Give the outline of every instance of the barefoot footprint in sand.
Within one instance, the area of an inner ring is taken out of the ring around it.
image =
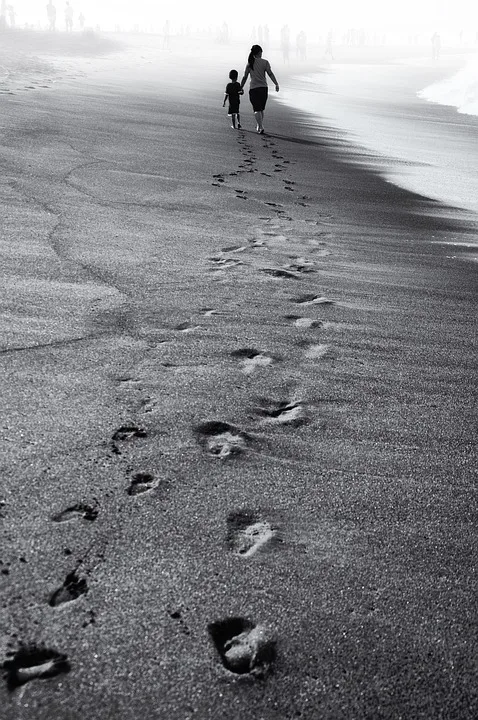
[[[276,642],[272,632],[264,625],[255,624],[248,619],[237,617],[231,617],[209,624],[208,630],[218,653],[225,668],[232,673],[240,675],[250,675],[258,677],[264,677],[273,666],[276,656]]]
[[[22,647],[16,652],[11,660],[8,660],[3,663],[3,668],[6,672],[7,687],[11,691],[35,679],[45,679],[50,678],[62,673],[67,673],[71,670],[67,654],[62,654],[52,649],[32,645]]]
[[[227,525],[228,531],[227,535],[228,543],[234,553],[244,558],[250,558],[261,548],[277,537],[277,530],[267,521],[260,518],[253,512],[246,510],[231,512],[227,519]]]
[[[242,348],[231,353],[232,357],[242,360],[242,372],[247,375],[251,374],[260,367],[266,367],[271,365],[274,360],[272,356],[257,350],[250,348]]]
[[[222,460],[241,453],[245,450],[250,439],[248,435],[234,426],[221,421],[211,421],[198,425],[194,430],[199,442],[211,456]]]

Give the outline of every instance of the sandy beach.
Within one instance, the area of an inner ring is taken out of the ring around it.
[[[229,68],[240,63],[236,48],[216,48],[211,58],[198,59],[184,53],[162,54],[117,49],[101,57],[83,57],[46,87],[17,85],[1,96],[2,197],[0,334],[2,449],[0,501],[3,680],[0,701],[5,720],[255,719],[259,720],[472,719],[478,715],[476,596],[476,264],[467,260],[466,243],[478,233],[473,217],[393,186],[365,164],[347,163],[347,144],[330,126],[312,135],[307,117],[270,99],[264,136],[256,135],[247,96],[242,100],[243,132],[231,130],[221,105]]]

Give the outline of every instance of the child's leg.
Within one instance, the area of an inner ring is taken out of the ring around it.
[[[231,115],[231,124],[234,129],[236,126],[236,115],[237,114],[233,113]]]
[[[240,114],[238,111],[237,116],[237,126],[240,130],[241,129]]]

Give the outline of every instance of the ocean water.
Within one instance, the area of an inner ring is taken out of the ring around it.
[[[306,115],[309,129],[317,123],[317,133],[323,125],[336,129],[339,136],[347,141],[350,161],[364,162],[379,168],[386,180],[424,196],[469,212],[474,219],[478,221],[478,145],[477,78],[478,60],[464,56],[462,69],[438,68],[429,60],[381,65],[332,64],[319,73],[295,77],[277,97],[279,101],[298,109]]]
[[[469,60],[464,67],[457,72],[448,77],[425,88],[417,94],[418,96],[426,100],[448,106],[456,107],[459,113],[478,116],[478,54]]]

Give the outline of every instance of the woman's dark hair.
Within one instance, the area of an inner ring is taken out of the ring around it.
[[[262,53],[262,49],[261,46],[257,45],[253,45],[251,49],[250,53],[248,57],[248,64],[251,68],[251,70],[254,66],[254,62],[256,54]]]

